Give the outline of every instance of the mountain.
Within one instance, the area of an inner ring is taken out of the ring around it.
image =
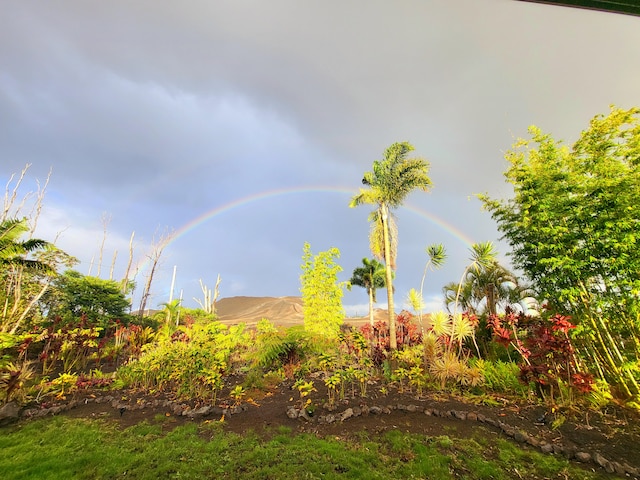
[[[219,321],[226,323],[238,323],[243,322],[249,325],[254,325],[261,319],[266,318],[275,324],[288,326],[303,323],[302,300],[300,297],[255,297],[237,296],[235,297],[223,298],[216,302],[216,311]]]
[[[290,296],[280,297],[257,297],[237,296],[233,297],[223,298],[216,302],[216,313],[220,322],[231,324],[243,322],[249,326],[253,326],[264,317],[279,326],[291,326],[303,323],[302,298]],[[344,319],[349,324],[359,325],[368,322],[368,316],[353,318]],[[386,319],[386,310],[375,309],[375,320]]]

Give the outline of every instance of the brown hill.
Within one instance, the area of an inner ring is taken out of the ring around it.
[[[254,297],[239,296],[235,297],[223,298],[216,303],[216,313],[220,321],[226,323],[238,323],[243,322],[250,326],[254,325],[260,320],[265,318],[278,325],[289,325],[300,324],[303,322],[302,303],[302,299],[298,297]]]
[[[238,296],[220,299],[216,304],[216,313],[220,322],[231,324],[244,322],[248,326],[255,326],[261,319],[266,318],[276,325],[289,326],[303,323],[302,301],[300,297],[287,296],[283,297],[257,297]],[[358,325],[368,322],[368,316],[344,319],[348,323]],[[375,309],[375,320],[385,319],[386,310]]]

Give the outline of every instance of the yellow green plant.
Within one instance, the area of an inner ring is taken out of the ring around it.
[[[246,392],[242,386],[241,385],[236,385],[231,391],[230,393],[230,397],[234,399],[234,405],[239,405],[241,402],[243,397],[245,396]]]
[[[464,363],[459,358],[455,352],[449,351],[445,351],[442,355],[435,359],[429,368],[430,373],[440,382],[441,388],[444,388],[447,382],[452,379],[459,379],[464,369]]]
[[[360,397],[366,397],[367,392],[368,372],[362,369],[358,369],[354,371],[354,377],[358,384],[360,388]]]
[[[407,376],[408,377],[410,389],[413,391],[413,387],[416,387],[416,392],[420,397],[423,393],[426,385],[426,380],[424,372],[421,366],[416,365],[409,369]]]
[[[327,388],[328,402],[330,406],[335,405],[336,400],[337,390],[340,385],[342,381],[341,375],[339,373],[335,373],[324,380],[325,385]]]
[[[47,394],[56,396],[55,398],[63,400],[70,394],[77,390],[78,375],[66,373],[61,373],[58,377],[48,383],[47,388]]]
[[[429,319],[428,327],[433,333],[437,337],[445,336],[450,337],[452,332],[452,323],[451,319],[449,315],[443,311],[438,311],[433,313],[432,313]]]
[[[0,390],[3,394],[5,404],[12,399],[17,399],[21,402],[26,396],[25,387],[25,383],[33,377],[34,371],[30,362],[25,362],[13,363],[9,362],[0,368]]]

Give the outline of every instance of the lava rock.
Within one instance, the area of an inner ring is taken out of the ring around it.
[[[352,417],[353,417],[354,413],[352,408],[348,408],[342,413],[341,417],[341,421],[344,421]]]
[[[587,463],[591,461],[592,457],[590,453],[586,452],[576,452],[575,456],[576,460],[583,463]]]
[[[0,424],[9,423],[13,421],[18,419],[20,411],[20,406],[15,402],[11,401],[0,407]]]

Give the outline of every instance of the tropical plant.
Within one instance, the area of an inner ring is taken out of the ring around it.
[[[344,284],[338,282],[337,275],[343,269],[334,262],[340,257],[340,252],[336,247],[313,256],[309,243],[305,243],[303,249],[303,259],[301,281],[301,289],[303,306],[304,324],[306,330],[313,335],[330,340],[336,340],[345,317],[345,313],[342,304],[343,289]]]
[[[117,378],[123,385],[151,390],[172,392],[180,397],[204,399],[211,398],[215,399],[218,391],[222,388],[224,377],[234,371],[234,365],[244,363],[235,357],[250,342],[242,324],[230,327],[214,322],[206,325],[195,325],[190,328],[181,327],[170,337],[149,346],[139,358],[130,361],[118,369]]]
[[[300,364],[311,350],[311,342],[308,332],[302,326],[294,326],[286,329],[282,328],[277,328],[268,320],[262,319],[258,324],[250,357],[253,366],[268,371],[276,371],[284,367],[289,376],[295,373],[295,366]]]
[[[548,308],[563,315],[570,315],[578,325],[573,334],[581,357],[603,379],[616,386],[623,396],[640,398],[640,251],[638,247],[638,226],[640,222],[640,135],[640,108],[625,110],[612,107],[609,114],[595,116],[570,149],[535,127],[530,127],[531,140],[519,140],[505,156],[509,164],[504,177],[514,188],[514,195],[507,200],[495,200],[484,194],[479,197],[498,224],[498,228],[512,247],[512,259],[515,267],[522,270]]]
[[[476,274],[484,269],[489,265],[495,263],[495,258],[497,253],[492,242],[484,242],[473,244],[470,249],[471,253],[470,262],[465,269],[458,284],[454,301],[453,315],[454,315],[459,311],[458,307],[461,294],[465,280],[468,274],[475,272]]]
[[[31,238],[27,240],[21,240],[19,239],[30,231],[30,227],[26,218],[20,219],[7,219],[0,223],[0,267],[3,270],[19,267],[27,268],[31,270],[40,271],[51,275],[55,273],[49,264],[36,260],[28,258],[29,254],[52,247],[50,243],[44,240]]]
[[[0,390],[3,402],[6,403],[15,398],[23,400],[25,396],[25,385],[35,374],[30,362],[24,360],[23,362],[15,363],[10,362],[0,366]]]
[[[236,385],[229,393],[230,397],[234,400],[234,406],[235,406],[239,405],[246,394],[246,392],[242,385]]]
[[[527,300],[530,293],[528,289],[520,286],[518,279],[515,275],[496,261],[490,261],[485,264],[468,270],[461,284],[449,283],[443,287],[446,307],[450,311],[458,306],[460,310],[476,315],[489,315],[496,314],[498,310],[503,311],[508,307],[516,308]],[[528,306],[519,308],[525,310]]]
[[[85,275],[73,270],[67,270],[55,279],[51,289],[41,302],[48,313],[47,318],[52,321],[59,317],[63,323],[76,323],[78,318],[83,317],[91,325],[96,325],[106,329],[114,327],[117,320],[128,322],[130,318],[128,312],[130,308],[130,301],[122,291],[120,282]]]
[[[376,301],[376,290],[385,286],[386,278],[386,273],[384,265],[373,259],[362,258],[362,266],[354,269],[353,273],[348,285],[353,285],[365,288],[367,292],[369,300],[369,316],[370,324],[373,328],[374,322],[374,305]]]
[[[465,366],[464,360],[460,359],[456,353],[452,351],[445,351],[442,355],[438,357],[430,364],[429,369],[430,373],[440,382],[440,387],[444,389],[447,382],[451,380],[458,381],[464,376]]]
[[[299,379],[294,383],[293,388],[297,389],[299,394],[300,400],[300,408],[307,410],[307,413],[312,413],[313,409],[312,402],[310,398],[308,398],[310,394],[316,390],[312,381],[308,381],[303,379]]]
[[[28,313],[33,310],[39,300],[46,291],[55,273],[55,264],[50,262],[51,258],[39,260],[38,256],[49,250],[54,250],[55,246],[44,240],[32,238],[25,240],[20,239],[31,231],[28,220],[25,218],[17,219],[4,219],[0,224],[0,285],[2,289],[0,293],[0,331],[14,333],[18,330]]]
[[[416,189],[428,191],[432,184],[428,175],[429,163],[421,158],[406,158],[414,148],[409,142],[402,142],[393,144],[385,150],[383,160],[373,162],[373,170],[365,172],[362,182],[367,188],[362,190],[351,199],[350,207],[356,207],[363,204],[371,204],[377,207],[368,218],[372,223],[370,242],[374,256],[380,260],[384,260],[386,272],[386,282],[390,336],[390,347],[393,352],[397,349],[395,317],[393,295],[393,281],[392,272],[395,268],[396,248],[397,238],[395,224],[391,211],[400,206],[408,195]]]
[[[181,299],[174,299],[168,302],[164,302],[160,304],[163,308],[162,314],[164,318],[166,325],[177,325],[179,321]]]
[[[420,302],[417,304],[421,307],[418,309],[419,321],[421,328],[423,325],[423,313],[422,311],[424,307],[424,284],[427,272],[430,268],[435,269],[440,268],[444,263],[447,257],[445,249],[442,244],[434,244],[428,246],[425,251],[428,256],[428,260],[425,266],[421,282],[419,296]]]
[[[339,372],[334,372],[330,377],[325,378],[324,382],[327,389],[328,402],[329,406],[335,405],[338,393],[338,389],[342,384],[342,377]]]
[[[489,392],[515,394],[525,397],[529,394],[529,385],[520,381],[520,370],[516,362],[492,361],[476,358],[470,358],[469,365],[481,372],[484,380],[484,386]]]
[[[40,395],[44,394],[52,396],[59,400],[64,400],[70,394],[74,392],[78,389],[77,382],[79,378],[77,374],[62,373],[57,377],[50,381],[43,380],[38,387],[41,391]]]

